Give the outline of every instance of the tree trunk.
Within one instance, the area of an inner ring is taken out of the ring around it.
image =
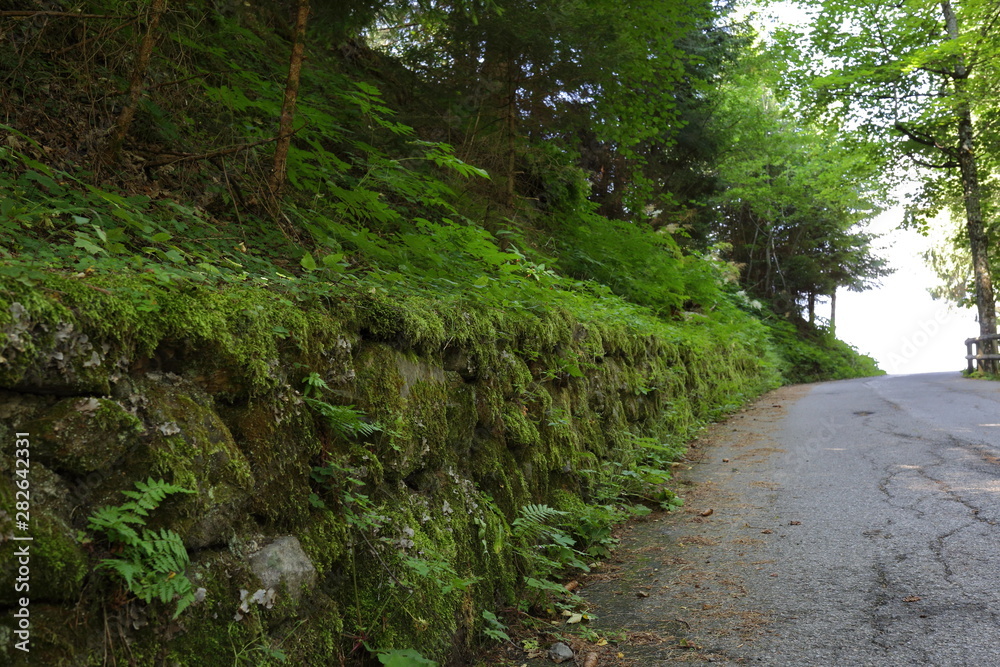
[[[515,78],[515,66],[513,62],[508,61],[505,69],[507,78],[505,85],[506,89],[505,114],[505,127],[507,143],[506,170],[507,176],[505,192],[505,201],[508,209],[513,209],[516,201],[516,176],[517,158],[516,149],[517,127],[517,91]]]
[[[520,67],[517,54],[510,45],[487,36],[484,42],[480,71],[486,93],[481,105],[483,137],[488,143],[481,146],[479,150],[485,150],[493,157],[497,178],[495,186],[496,197],[509,214],[517,205],[517,152]]]
[[[836,312],[837,294],[835,287],[830,296],[831,312],[830,310],[829,330],[832,336],[836,336]]]
[[[166,0],[152,0],[149,12],[149,18],[132,74],[128,95],[124,106],[107,138],[104,146],[97,158],[96,168],[99,174],[102,167],[110,166],[117,161],[121,147],[133,121],[144,86],[145,79],[155,42],[155,33],[160,19],[166,8]]]
[[[815,296],[816,296],[814,292],[810,292],[808,295],[808,317],[810,326],[815,324]]]
[[[979,317],[980,335],[996,334],[997,328],[996,309],[988,256],[988,241],[981,210],[981,187],[979,182],[976,157],[972,148],[973,128],[971,115],[966,108],[959,123],[961,145],[959,151],[959,158],[964,202],[966,213],[966,224],[972,257],[976,290],[976,303]],[[985,342],[987,355],[995,353],[995,341]],[[996,364],[991,360],[984,362],[985,370],[991,371]]]
[[[969,238],[976,288],[976,301],[979,318],[981,336],[995,334],[997,325],[995,300],[990,270],[987,235],[982,214],[982,195],[975,149],[975,135],[973,118],[966,94],[968,71],[963,57],[959,54],[952,76],[959,104],[957,110],[959,144],[957,152],[966,216],[966,226]],[[941,4],[949,40],[957,40],[959,36],[958,21],[949,0],[944,0]],[[995,364],[992,360],[980,362],[981,370],[993,372]],[[996,345],[994,341],[984,342],[984,351],[988,354],[995,353]]]
[[[290,145],[302,64],[304,57],[304,46],[307,21],[310,9],[309,0],[298,0],[297,15],[291,56],[279,123],[278,135],[269,182],[271,205],[275,213],[278,209],[287,174],[287,157]]]

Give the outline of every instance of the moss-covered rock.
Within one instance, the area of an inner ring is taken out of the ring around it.
[[[51,468],[72,476],[80,476],[91,472],[106,470],[141,442],[141,435],[145,430],[141,421],[118,402],[104,398],[86,397],[61,400],[37,418],[23,422],[25,430],[32,434],[33,450],[39,460]]]
[[[109,393],[111,377],[120,370],[111,343],[97,339],[93,331],[87,332],[61,309],[44,304],[43,308],[34,312],[18,300],[8,305],[6,324],[0,326],[0,339],[5,342],[0,360],[0,385],[31,393],[66,395],[105,394]]]
[[[0,513],[0,534],[9,536],[0,543],[0,605],[11,606],[22,596],[36,602],[71,603],[80,598],[84,580],[90,569],[88,555],[78,539],[77,532],[71,521],[72,505],[61,479],[40,463],[33,463],[28,478],[30,486],[26,492],[14,486],[15,479],[26,479],[7,474],[0,478],[0,507],[12,509]],[[19,559],[14,554],[24,547],[28,548],[27,578],[19,572]],[[26,517],[27,529],[15,529],[15,522]],[[9,537],[15,535],[31,540],[13,540]],[[22,516],[17,514],[17,507],[26,508]],[[15,582],[27,587],[15,588]]]

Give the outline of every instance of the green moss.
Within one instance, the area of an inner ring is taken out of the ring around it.
[[[507,441],[511,446],[518,447],[538,445],[541,440],[537,427],[528,417],[527,409],[523,406],[513,405],[505,409],[503,415],[503,422]]]
[[[394,440],[405,452],[405,458],[395,471],[404,476],[414,469],[426,467],[440,468],[457,463],[456,453],[449,445],[449,422],[442,413],[442,407],[448,405],[450,394],[446,385],[442,382],[417,381],[411,388],[406,398],[403,410],[400,437]]]
[[[306,665],[341,664],[339,658],[343,656],[344,610],[335,600],[324,594],[313,595],[302,612],[301,618],[290,621],[270,633],[271,647],[279,649],[289,657],[288,663]]]
[[[287,349],[305,357],[316,356],[321,341],[335,337],[342,331],[341,322],[319,309],[305,310],[276,292],[243,285],[219,289],[196,285],[176,286],[158,284],[145,275],[116,274],[95,276],[90,284],[54,275],[45,278],[45,283],[28,290],[20,283],[0,278],[0,286],[6,290],[6,304],[0,311],[5,331],[18,335],[16,345],[8,346],[0,372],[0,381],[4,386],[63,387],[69,383],[79,393],[108,394],[110,378],[117,371],[112,360],[122,357],[130,359],[146,358],[207,378],[217,374],[227,376],[218,393],[261,394],[284,382],[278,361]],[[59,293],[58,305],[41,295]],[[86,340],[78,333],[86,330]]]
[[[41,665],[56,667],[97,667],[101,664],[97,657],[103,653],[101,642],[101,631],[95,619],[82,618],[79,611],[69,607],[40,603],[33,601],[30,608],[31,627],[30,652],[25,653],[14,647],[13,619],[11,614],[5,614],[0,621],[0,661],[12,667],[34,667]]]
[[[226,664],[279,645],[296,664],[320,664],[334,656],[357,661],[348,635],[366,635],[379,648],[415,648],[444,662],[472,649],[482,624],[480,610],[514,602],[522,584],[510,546],[510,522],[527,503],[561,503],[577,512],[584,493],[599,495],[599,475],[615,475],[641,461],[640,437],[675,442],[712,416],[771,382],[765,344],[755,338],[739,339],[725,323],[669,324],[644,318],[579,320],[565,308],[494,310],[457,300],[439,302],[379,293],[352,294],[334,306],[293,302],[276,292],[239,286],[216,289],[155,285],[138,276],[101,277],[99,291],[71,280],[58,282],[60,303],[48,304],[44,289],[24,297],[26,343],[0,369],[14,384],[33,378],[63,392],[47,359],[58,346],[50,333],[66,322],[85,334],[102,356],[99,374],[84,377],[78,368],[74,388],[113,389],[113,398],[83,399],[92,410],[80,412],[78,398],[35,405],[30,413],[40,442],[79,472],[111,467],[84,505],[119,499],[117,491],[150,474],[199,489],[199,495],[171,500],[164,523],[181,533],[198,555],[192,574],[209,592],[204,603],[185,612],[185,631],[165,642],[162,624],[128,633],[136,664],[153,664],[165,656],[182,663],[203,655],[222,655]],[[319,571],[319,590],[293,608],[285,603],[232,624],[241,587],[252,588],[241,544],[281,534],[295,534]],[[325,401],[354,405],[391,432],[353,441],[333,432],[302,402],[302,377],[314,370],[331,383]],[[326,510],[311,506],[309,496],[318,489],[309,472],[332,459],[363,484],[338,487]],[[72,544],[52,542],[53,566],[68,590],[80,590],[80,562]],[[72,457],[62,455],[57,426],[87,445]],[[371,508],[355,501],[353,516],[342,503],[344,490],[367,496]]]
[[[452,484],[440,487],[430,496],[402,492],[377,510],[386,517],[378,540],[366,542],[368,547],[376,546],[377,558],[363,557],[355,562],[357,582],[346,583],[343,598],[351,606],[346,615],[349,634],[368,634],[372,645],[380,649],[419,647],[424,654],[442,659],[456,650],[452,640],[462,636],[471,641],[467,631],[478,626],[478,616],[472,610],[493,605],[497,595],[510,600],[516,588],[517,576],[513,569],[507,523],[469,481],[451,473]]]
[[[29,497],[30,541],[5,540],[0,546],[0,604],[12,606],[19,597],[26,596],[35,602],[74,603],[80,598],[84,580],[90,568],[87,554],[76,538],[76,532],[68,520],[68,509],[61,503],[50,502],[58,482],[55,476],[37,463],[31,469]],[[0,515],[0,530],[4,534],[14,534],[15,502],[24,502],[24,497],[15,497],[17,490],[9,477],[0,481],[0,504],[12,511]],[[29,580],[20,582],[29,585],[28,591],[15,591],[19,561],[15,554],[22,546],[29,549]]]
[[[329,509],[319,509],[314,511],[306,527],[298,533],[298,538],[304,550],[319,572],[330,572],[336,564],[347,557],[350,540],[350,530],[345,518]]]
[[[0,299],[0,339],[5,344],[0,350],[0,386],[9,387],[43,393],[80,394],[108,394],[110,386],[110,376],[114,371],[104,348],[94,337],[93,332],[85,333],[70,311],[55,299],[46,299],[44,293],[34,293],[18,282],[13,284],[17,286],[16,297],[9,300]],[[0,295],[10,279],[0,278]]]
[[[354,302],[359,314],[359,324],[365,337],[376,341],[395,342],[399,341],[411,346],[428,350],[438,348],[447,337],[443,321],[430,300],[410,296],[393,298],[377,291],[355,295]]]
[[[76,538],[76,531],[68,524],[55,517],[40,516],[33,522],[32,566],[34,571],[40,574],[32,583],[32,598],[39,601],[58,602],[76,602],[79,598],[85,577],[90,572],[90,565],[87,554]]]
[[[354,390],[358,406],[368,415],[385,423],[394,423],[403,406],[403,389],[407,385],[396,363],[397,351],[386,345],[374,344],[365,346],[359,353],[355,363],[356,374]]]
[[[254,401],[242,406],[219,407],[220,414],[230,430],[249,466],[254,492],[249,502],[249,509],[255,514],[288,530],[309,520],[310,474],[313,462],[321,447],[312,417],[296,396],[285,394]]]
[[[22,428],[31,433],[35,452],[40,460],[55,469],[77,475],[108,469],[131,448],[136,446],[144,429],[140,420],[126,410],[117,401],[101,398],[72,398],[60,401],[33,419],[21,424]]]

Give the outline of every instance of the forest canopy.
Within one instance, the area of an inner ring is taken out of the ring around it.
[[[981,336],[996,334],[996,307],[992,277],[995,262],[991,248],[995,225],[995,173],[997,154],[997,6],[993,1],[961,0],[851,3],[840,0],[804,0],[798,4],[812,16],[809,25],[783,32],[779,40],[788,63],[784,77],[803,114],[825,124],[838,123],[851,130],[844,135],[882,150],[890,174],[907,175],[918,189],[907,205],[906,223],[925,230],[941,209],[947,209],[964,224],[951,249],[938,249],[930,258],[947,286],[936,294],[951,294],[958,300],[976,304]]]

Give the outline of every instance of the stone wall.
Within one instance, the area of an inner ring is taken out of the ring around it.
[[[5,303],[0,336],[0,535],[0,603],[6,610],[0,623],[0,660],[6,664],[85,665],[111,653],[122,664],[261,664],[278,649],[294,664],[338,664],[361,659],[363,642],[374,648],[415,648],[442,662],[460,664],[481,639],[482,612],[511,606],[523,587],[511,538],[511,522],[527,503],[556,503],[560,491],[587,500],[601,475],[628,469],[642,458],[639,436],[675,442],[714,411],[762,388],[774,378],[761,349],[735,343],[708,325],[673,340],[624,325],[581,323],[566,313],[503,313],[479,307],[437,309],[434,304],[364,295],[306,306],[246,289],[225,295],[164,293],[155,312],[136,312],[136,301],[67,285],[58,298],[36,292]],[[151,477],[195,491],[169,495],[149,517],[149,527],[176,531],[187,549],[196,602],[173,619],[174,601],[145,603],[129,593],[121,578],[96,564],[117,555],[106,537],[88,527],[88,517],[99,507],[122,504],[137,482]],[[30,535],[30,657],[13,648],[19,604],[15,535]],[[15,433],[30,433],[30,528],[20,532],[15,522]],[[351,406],[370,427],[367,436],[353,436],[322,415],[308,398],[333,406]]]

